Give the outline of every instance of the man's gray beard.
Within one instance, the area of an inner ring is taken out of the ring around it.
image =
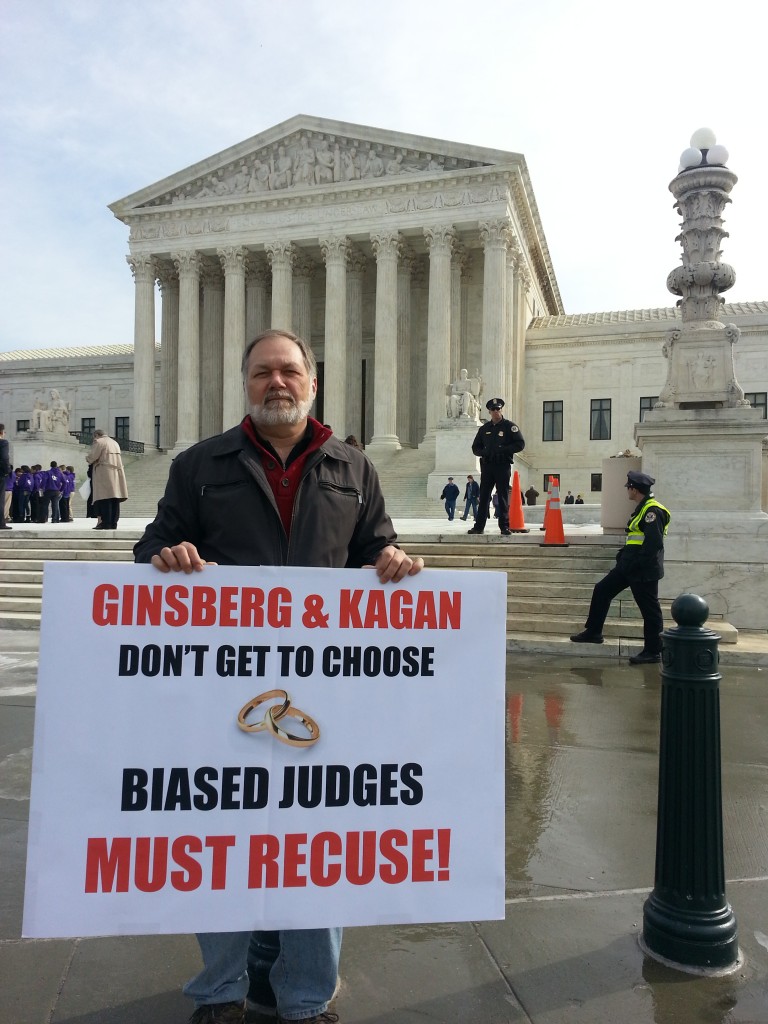
[[[250,405],[250,416],[255,425],[262,426],[296,425],[307,417],[312,407],[314,400],[314,395],[305,400],[295,401],[291,405],[275,402]]]

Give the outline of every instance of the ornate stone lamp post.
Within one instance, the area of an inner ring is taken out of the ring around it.
[[[678,239],[683,247],[682,264],[668,275],[667,286],[672,293],[681,297],[682,328],[671,333],[664,348],[669,364],[668,378],[660,396],[657,408],[717,408],[749,405],[736,379],[732,349],[741,334],[735,324],[725,325],[721,320],[723,301],[721,293],[732,287],[736,279],[735,270],[728,264],[720,261],[722,240],[729,235],[724,229],[722,215],[738,177],[725,166],[729,155],[725,147],[717,144],[714,132],[705,128],[693,134],[690,147],[682,153],[680,171],[668,187],[677,200],[676,208],[683,217],[682,229]]]
[[[675,512],[676,532],[687,521],[698,539],[710,519],[713,529],[722,529],[726,521],[767,520],[761,507],[762,441],[767,429],[758,412],[750,407],[736,378],[733,350],[741,332],[735,325],[723,323],[723,293],[736,282],[734,268],[721,260],[721,245],[726,236],[722,215],[738,177],[726,165],[728,154],[710,129],[700,129],[691,138],[691,146],[682,153],[680,170],[669,186],[683,220],[678,238],[682,246],[681,265],[668,274],[667,287],[680,298],[681,324],[666,337],[662,350],[668,361],[668,374],[656,405],[635,428],[635,439],[642,452],[643,470],[656,478],[658,492]]]

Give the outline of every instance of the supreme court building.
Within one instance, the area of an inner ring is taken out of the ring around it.
[[[523,156],[299,116],[113,204],[110,209],[130,228],[130,257],[136,292],[133,437],[151,440],[158,397],[153,390],[156,284],[162,305],[161,364],[162,447],[183,447],[235,424],[244,413],[239,361],[247,339],[270,326],[291,329],[309,341],[322,368],[320,416],[340,437],[353,432],[375,450],[420,445],[445,417],[446,388],[463,367],[480,374],[492,392],[506,395],[511,413],[518,407],[526,324],[537,315],[562,313],[562,304]]]
[[[134,346],[0,354],[0,414],[11,438],[21,430],[36,397],[54,385],[71,405],[70,430],[96,426],[146,444],[177,451],[237,423],[245,413],[240,364],[245,342],[269,326],[291,329],[310,343],[319,363],[320,386],[315,414],[341,437],[355,433],[372,456],[406,448],[429,448],[446,424],[446,391],[464,370],[482,383],[481,402],[498,395],[506,399],[505,415],[521,424],[527,444],[519,461],[523,483],[542,484],[545,473],[566,473],[566,484],[595,502],[601,459],[633,445],[633,427],[658,398],[666,375],[664,340],[680,321],[676,308],[565,315],[524,156],[300,115],[112,204],[110,210],[130,229],[128,261],[135,288]],[[750,400],[765,410],[767,383],[768,302],[725,306],[724,316],[742,331],[735,360],[740,381]]]

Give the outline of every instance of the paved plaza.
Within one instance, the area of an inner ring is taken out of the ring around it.
[[[644,956],[639,945],[643,903],[653,883],[660,692],[659,666],[635,667],[603,659],[511,653],[508,657],[506,717],[506,921],[347,929],[342,960],[342,986],[336,1007],[344,1024],[597,1024],[756,1024],[768,1020],[768,703],[764,668],[724,666],[721,688],[724,834],[727,895],[737,917],[743,964],[726,978],[701,978],[671,970]],[[189,935],[33,941],[20,940],[31,755],[39,633],[0,630],[0,1022],[12,1024],[183,1024],[191,1010],[179,987],[198,967],[197,943]],[[62,679],[79,668],[77,652],[62,652]]]

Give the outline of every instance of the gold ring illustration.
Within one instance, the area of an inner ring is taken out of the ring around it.
[[[245,732],[258,732],[267,728],[268,715],[273,711],[275,721],[283,717],[289,711],[290,699],[287,692],[282,689],[274,689],[260,694],[247,702],[238,713],[238,726]],[[265,717],[258,722],[248,723],[246,719],[249,713],[262,704],[271,699],[281,700],[282,704],[271,707]]]
[[[269,708],[265,716],[265,722],[267,727],[279,741],[294,747],[306,747],[316,743],[320,736],[319,726],[311,717],[304,712],[292,706],[287,707],[284,712],[276,713],[276,707]],[[297,736],[282,729],[276,722],[286,717],[296,718],[307,730],[308,736]]]

